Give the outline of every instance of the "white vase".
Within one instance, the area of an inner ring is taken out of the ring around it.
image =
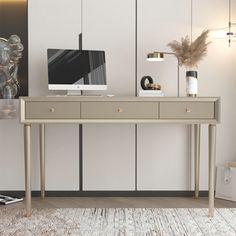
[[[197,71],[190,70],[192,71],[186,71],[186,90],[187,96],[191,96],[193,97],[197,96],[198,92],[198,86]]]

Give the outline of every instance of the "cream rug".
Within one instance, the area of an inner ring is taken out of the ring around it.
[[[24,212],[22,209],[4,208],[0,208],[0,236],[7,236],[11,235],[18,236],[29,236],[33,235],[38,236],[65,236],[69,235],[96,236],[157,236],[173,236],[177,235],[196,236],[204,235],[209,236],[236,236],[236,209],[216,209],[214,218],[210,220],[207,216],[208,209],[194,208],[195,209],[178,208],[147,208],[143,209],[137,208],[125,208],[121,209],[105,208],[80,208],[76,209],[74,208],[33,210],[32,216],[29,218],[24,217]]]

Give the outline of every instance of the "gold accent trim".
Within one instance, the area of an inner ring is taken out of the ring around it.
[[[161,85],[153,83],[154,84],[150,84],[150,83],[146,85],[147,88],[151,90],[161,90]]]
[[[1,2],[8,3],[27,3],[27,0],[0,0],[0,4]]]

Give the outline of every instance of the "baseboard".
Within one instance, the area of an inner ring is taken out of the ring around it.
[[[194,195],[194,191],[46,191],[46,196],[49,197],[193,197]],[[25,196],[25,191],[0,191],[0,194],[10,195],[14,196],[23,197]],[[208,197],[208,191],[200,191],[199,194],[200,197]],[[40,197],[40,191],[32,191],[32,196],[35,197]]]

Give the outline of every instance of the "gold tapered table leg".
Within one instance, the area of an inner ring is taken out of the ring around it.
[[[194,151],[195,169],[195,198],[198,198],[199,196],[199,187],[200,169],[200,132],[201,128],[200,124],[195,124],[194,127]]]
[[[45,124],[40,124],[39,129],[40,139],[40,176],[41,192],[41,198],[43,199],[45,196]]]
[[[28,218],[31,214],[31,153],[30,149],[31,145],[30,138],[31,127],[29,124],[25,124],[24,127],[24,146],[25,164],[25,192],[26,210],[26,215]]]
[[[209,127],[209,217],[213,217],[214,215],[214,192],[215,174],[215,164],[216,146],[216,125],[214,125],[210,124]]]

